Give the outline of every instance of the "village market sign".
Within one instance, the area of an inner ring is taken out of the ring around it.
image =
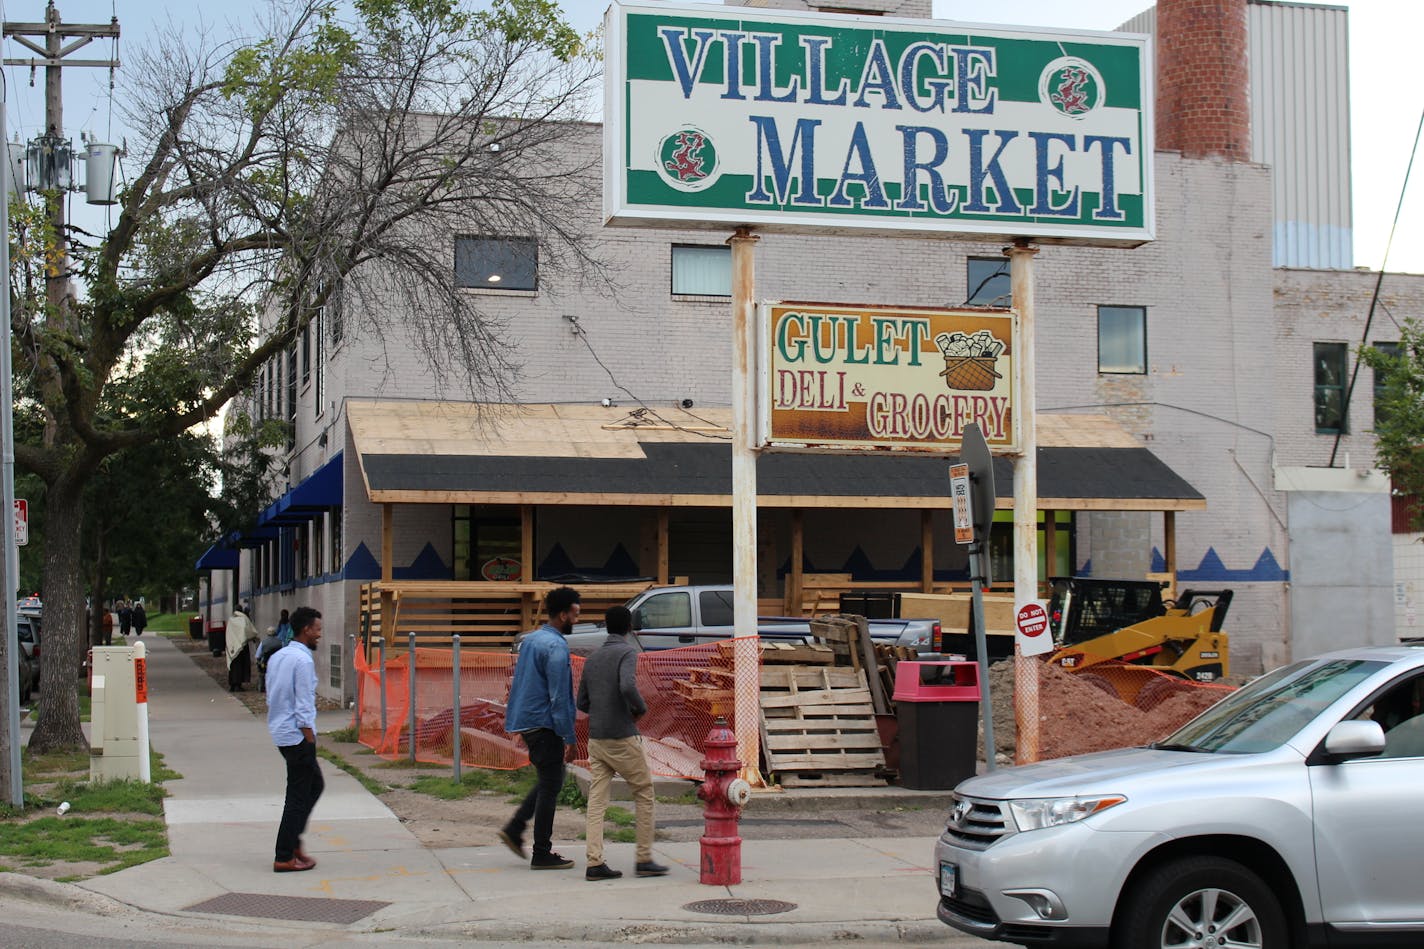
[[[615,2],[606,20],[605,209],[607,223],[617,225],[751,225],[770,231],[980,235],[1133,247],[1153,238],[1150,62],[1145,37],[1129,34],[1060,32],[730,7]]]

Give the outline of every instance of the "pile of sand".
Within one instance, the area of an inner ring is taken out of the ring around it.
[[[1163,739],[1229,692],[1221,687],[1202,687],[1184,680],[1161,692],[1161,698],[1147,711],[1138,708],[1102,687],[1103,677],[1084,679],[1057,666],[1036,662],[1039,679],[1039,760],[1147,744]],[[989,679],[994,711],[993,723],[999,763],[1013,764],[1017,742],[1014,705],[1014,661],[1008,660],[991,665]],[[984,758],[982,726],[980,730],[979,755]]]

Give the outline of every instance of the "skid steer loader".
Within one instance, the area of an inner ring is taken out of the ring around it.
[[[1231,590],[1185,590],[1175,601],[1163,600],[1161,582],[1141,580],[1120,580],[1074,577],[1052,579],[1053,593],[1050,605],[1050,627],[1056,646],[1048,661],[1072,672],[1081,672],[1103,662],[1124,663],[1203,682],[1215,681],[1229,674],[1229,636],[1221,629],[1233,595]]]

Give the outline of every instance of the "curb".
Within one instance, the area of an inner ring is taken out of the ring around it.
[[[641,921],[604,921],[514,924],[507,920],[458,923],[436,928],[411,930],[407,935],[447,938],[454,936],[488,942],[545,942],[556,943],[682,945],[731,944],[747,946],[821,944],[841,942],[890,943],[895,942],[913,945],[973,946],[983,944],[938,922],[902,921],[819,923],[754,922],[746,917],[728,917],[719,922]]]
[[[130,913],[135,908],[122,902],[86,889],[78,884],[58,882],[11,872],[0,872],[0,895],[63,909],[88,911],[104,914]]]

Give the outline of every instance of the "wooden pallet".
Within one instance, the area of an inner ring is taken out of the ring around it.
[[[872,786],[883,782],[876,774],[886,768],[871,696],[862,670],[821,666],[773,666],[762,668],[761,715],[762,742],[769,771],[778,776],[782,786]]]
[[[821,644],[762,641],[758,643],[761,665],[834,665],[836,658],[835,653],[830,647]],[[717,644],[719,658],[727,663],[729,669],[734,661],[735,641],[725,640]]]

